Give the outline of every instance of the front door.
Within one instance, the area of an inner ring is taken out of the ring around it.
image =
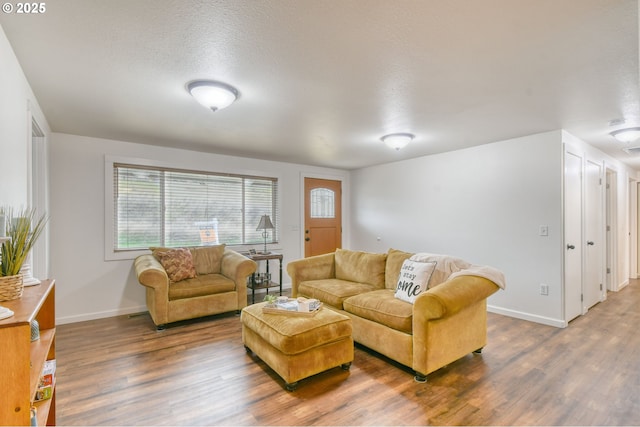
[[[323,254],[332,252],[341,247],[342,226],[341,221],[341,181],[310,178],[305,178],[305,222],[304,235],[305,257]]]

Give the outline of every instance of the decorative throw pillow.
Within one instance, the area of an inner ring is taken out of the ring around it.
[[[177,282],[182,280],[196,277],[196,271],[193,264],[192,254],[189,249],[183,248],[174,248],[176,249],[157,250],[152,253],[159,260],[166,272],[172,282]]]
[[[403,262],[398,279],[395,295],[395,297],[402,300],[413,304],[418,295],[427,289],[428,284],[436,266],[436,262],[420,262],[412,261],[407,259]]]

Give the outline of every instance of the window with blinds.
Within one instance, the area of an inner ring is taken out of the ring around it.
[[[275,228],[268,233],[270,243],[276,243],[278,234],[277,195],[277,178],[212,173],[114,163],[114,251],[121,251],[145,249],[152,246],[176,247],[181,246],[199,246],[223,243],[232,245],[264,243],[263,230],[255,230],[262,215],[269,215]]]

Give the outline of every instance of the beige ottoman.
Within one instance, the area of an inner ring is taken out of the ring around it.
[[[252,351],[279,375],[285,381],[287,390],[292,391],[300,380],[340,365],[345,370],[349,369],[354,356],[351,318],[323,307],[315,316],[307,317],[282,314],[263,313],[262,308],[266,303],[263,302],[245,307],[241,313],[243,343],[247,351]]]

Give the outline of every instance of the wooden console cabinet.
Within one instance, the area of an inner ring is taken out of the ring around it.
[[[2,396],[0,400],[0,425],[31,425],[31,406],[36,408],[38,426],[55,425],[55,382],[53,386],[53,396],[49,399],[34,403],[35,395],[45,361],[55,359],[55,280],[43,280],[40,285],[25,287],[21,298],[15,300],[0,302],[1,305],[15,312],[13,316],[0,321],[0,388]],[[38,321],[40,329],[40,339],[31,342],[31,322],[34,318]]]

